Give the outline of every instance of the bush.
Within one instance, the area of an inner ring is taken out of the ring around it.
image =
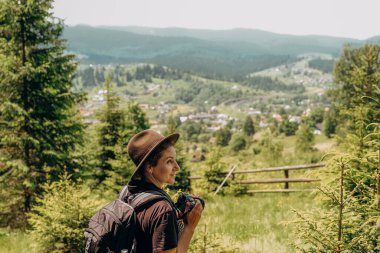
[[[237,152],[246,148],[247,143],[246,138],[242,136],[237,136],[239,137],[233,138],[233,139],[230,145],[231,145],[231,149],[236,152]]]
[[[43,198],[37,199],[37,205],[33,207],[29,219],[32,228],[31,235],[35,244],[36,252],[47,252],[52,253],[57,252],[84,252],[84,228],[87,227],[89,220],[99,206],[100,202],[91,197],[89,190],[85,190],[79,185],[70,180],[70,177],[66,172],[58,182],[54,182],[43,186],[45,193]]]

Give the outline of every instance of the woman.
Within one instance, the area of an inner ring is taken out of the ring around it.
[[[202,207],[198,199],[194,208],[186,215],[183,230],[178,228],[177,213],[171,200],[169,203],[170,196],[166,199],[160,200],[149,205],[137,213],[138,228],[135,236],[137,253],[146,253],[150,252],[157,253],[186,253],[195,229],[201,217]],[[128,144],[128,151],[129,155],[137,167],[128,186],[128,194],[131,195],[146,191],[156,191],[162,194],[167,194],[162,190],[165,185],[174,183],[176,174],[181,169],[176,161],[176,152],[174,146],[179,137],[179,134],[173,134],[166,137],[152,130],[144,130],[131,138]]]

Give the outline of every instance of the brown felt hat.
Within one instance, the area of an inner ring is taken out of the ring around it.
[[[149,129],[140,132],[133,136],[129,141],[127,148],[128,153],[130,157],[136,166],[136,169],[132,176],[132,179],[136,173],[142,166],[151,153],[162,143],[167,142],[171,143],[173,145],[176,143],[180,135],[178,133],[174,133],[166,137],[160,134],[153,130]]]

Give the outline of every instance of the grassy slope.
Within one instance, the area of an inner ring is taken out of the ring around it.
[[[253,252],[251,253],[262,252],[280,253],[295,252],[290,245],[292,237],[292,233],[291,226],[287,226],[286,223],[294,218],[292,209],[301,210],[306,210],[314,207],[314,203],[310,194],[284,194],[282,195],[275,194],[271,195],[259,195],[236,197],[232,198],[219,196],[208,199],[206,203],[206,208],[196,231],[195,239],[204,240],[205,230],[206,228],[206,239],[210,239],[213,235],[222,238],[221,244],[234,243],[237,250],[234,252],[244,253]],[[25,232],[19,231],[6,232],[4,229],[0,237],[0,253],[22,253],[27,252],[32,253],[30,246],[32,242]]]
[[[230,198],[218,196],[207,201],[206,208],[197,230],[198,236],[204,236],[205,225],[208,233],[221,235],[225,242],[229,241],[236,242],[237,252],[241,253],[256,252],[265,252],[278,253],[295,252],[291,245],[293,232],[291,226],[285,225],[294,219],[293,208],[299,211],[308,210],[315,207],[311,194],[293,193],[295,194],[271,194],[246,196]]]

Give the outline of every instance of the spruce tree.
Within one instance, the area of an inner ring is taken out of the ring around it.
[[[39,197],[37,200],[38,205],[34,205],[30,214],[29,219],[32,229],[29,235],[33,242],[30,248],[25,249],[30,252],[50,252],[84,252],[85,246],[85,242],[83,238],[83,231],[88,225],[89,220],[100,207],[104,205],[104,201],[92,193],[83,184],[74,182],[68,173],[64,173],[59,180],[42,186],[44,193],[43,197]]]
[[[379,57],[380,47],[376,45],[366,45],[360,48],[352,49],[346,47],[335,68],[334,77],[336,86],[330,93],[335,107],[339,113],[337,134],[345,138],[340,138],[340,148],[341,152],[328,161],[323,174],[324,178],[324,186],[320,189],[324,197],[323,202],[327,210],[317,211],[313,210],[309,213],[298,213],[300,225],[298,235],[301,243],[296,246],[303,252],[332,252],[336,253],[347,252],[379,252],[380,248],[379,235],[380,197],[380,143],[379,139],[380,133],[379,115],[380,101],[380,62]]]
[[[120,191],[123,185],[127,183],[134,170],[135,166],[129,157],[127,150],[128,140],[135,134],[150,127],[149,122],[140,106],[134,101],[128,101],[126,110],[120,107],[120,99],[113,90],[112,82],[112,77],[107,77],[105,85],[106,94],[105,97],[106,102],[100,113],[100,125],[98,129],[98,148],[97,164],[94,176],[96,180],[96,187],[100,192],[101,195],[107,198],[114,198],[116,193]]]
[[[108,76],[104,86],[105,93],[105,104],[100,115],[100,126],[98,132],[98,143],[100,149],[98,153],[98,158],[99,162],[98,169],[95,174],[95,176],[98,180],[100,184],[107,176],[107,171],[113,170],[112,161],[116,159],[116,152],[115,147],[119,144],[122,134],[126,127],[126,112],[120,109],[119,106],[120,100],[113,91],[111,87],[111,83],[112,77]]]
[[[134,134],[146,129],[150,129],[150,124],[147,118],[145,113],[141,108],[136,101],[130,101],[128,102],[127,111],[127,127],[130,132],[132,132],[127,135],[127,137],[132,137]]]
[[[10,199],[5,203],[1,203],[1,223],[24,223],[22,214],[29,211],[34,197],[40,193],[40,185],[48,180],[57,180],[64,167],[69,171],[75,170],[70,154],[75,148],[76,144],[81,143],[83,134],[83,126],[77,117],[77,112],[73,106],[82,99],[82,94],[75,94],[71,91],[72,87],[72,78],[76,70],[75,56],[64,53],[65,45],[61,37],[63,29],[63,22],[53,17],[51,12],[52,0],[19,0],[2,0],[0,7],[0,130],[0,189],[1,199]]]
[[[345,129],[347,133],[355,131],[360,127],[363,131],[362,136],[366,135],[368,131],[355,123],[360,119],[364,119],[366,124],[380,121],[380,107],[375,101],[380,99],[379,85],[380,81],[380,46],[367,44],[362,47],[353,49],[348,46],[345,47],[341,56],[337,62],[334,69],[334,87],[328,93],[332,103],[337,112],[336,116],[341,129]]]
[[[253,136],[255,132],[255,130],[252,118],[248,115],[245,120],[244,123],[243,130],[244,134],[246,134],[248,136]]]

